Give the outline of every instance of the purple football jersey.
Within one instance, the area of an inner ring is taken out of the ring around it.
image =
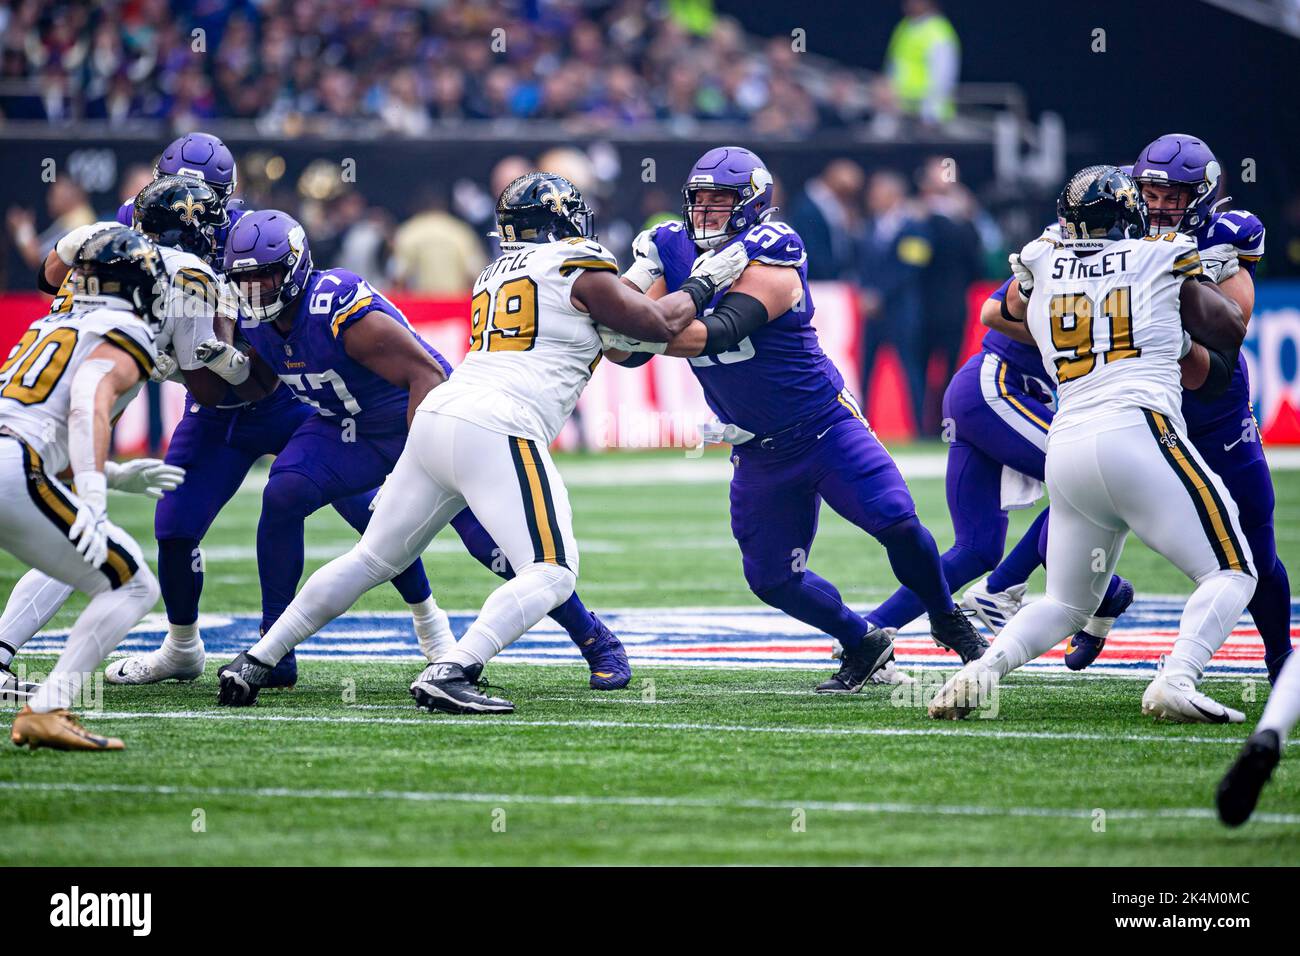
[[[259,355],[268,363],[299,400],[318,409],[319,414],[339,422],[354,420],[359,433],[377,434],[405,430],[409,392],[393,385],[350,357],[343,344],[346,331],[370,312],[382,312],[405,326],[427,352],[450,374],[450,364],[412,329],[403,314],[393,304],[358,275],[340,268],[312,272],[293,310],[292,329],[285,335],[271,322],[251,323],[245,318],[242,331]]]
[[[1050,381],[1042,363],[1041,354],[1036,346],[1017,342],[1004,334],[993,329],[988,329],[982,340],[982,350],[998,355],[1014,368],[1026,374],[1045,381]],[[1012,279],[1008,278],[1000,287],[991,294],[990,298],[1000,301],[1004,301]]]
[[[720,419],[760,435],[769,435],[813,419],[837,403],[845,384],[839,371],[822,350],[812,323],[814,307],[807,280],[806,255],[801,237],[787,224],[770,220],[757,224],[730,242],[744,242],[751,261],[797,268],[800,280],[802,297],[790,310],[777,317],[727,352],[688,359],[705,393],[707,403]],[[664,278],[669,292],[679,290],[700,253],[681,222],[669,222],[658,227],[652,236],[664,266]],[[707,315],[728,290],[721,288],[706,310]]]

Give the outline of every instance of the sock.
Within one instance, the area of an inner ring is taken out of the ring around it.
[[[1165,663],[1165,675],[1169,678],[1188,678],[1195,684],[1200,682],[1205,667],[1241,617],[1253,592],[1256,579],[1244,573],[1233,571],[1215,571],[1202,579],[1188,601],[1180,620],[1179,635]]]
[[[460,537],[468,552],[484,566],[505,580],[512,580],[516,574],[486,530],[468,508],[457,514],[449,523]],[[549,612],[549,617],[565,629],[572,641],[581,648],[596,626],[596,620],[575,592],[564,602]]]
[[[164,644],[177,651],[188,652],[196,650],[202,647],[197,623],[181,625],[169,622],[167,635]]]
[[[267,633],[292,600],[304,567],[304,538],[306,518],[324,504],[323,496],[316,482],[293,471],[272,472],[263,492],[256,542],[258,573],[261,588],[262,608],[261,630]]]
[[[1090,616],[1086,611],[1070,608],[1049,596],[1026,606],[1015,616],[994,640],[989,649],[977,664],[981,667],[988,667],[1003,676],[1040,656],[1065,638],[1077,632]]]
[[[877,539],[884,545],[893,573],[898,582],[915,594],[928,614],[935,617],[951,612],[954,605],[934,538],[914,514],[876,534]]]
[[[945,580],[951,588],[959,589],[989,570],[988,557],[964,546],[954,546],[942,555],[941,562]],[[907,588],[900,588],[865,618],[877,627],[902,628],[922,614],[925,609],[919,598]]]
[[[1269,696],[1262,716],[1256,730],[1274,730],[1278,735],[1281,742],[1285,743],[1288,734],[1300,718],[1300,655],[1292,655],[1283,667]]]
[[[13,588],[0,620],[0,666],[8,667],[18,650],[47,624],[67,600],[75,588],[52,578],[40,571],[32,569],[22,576]]]
[[[395,575],[395,569],[387,566],[359,543],[352,550],[330,562],[311,576],[297,595],[249,652],[256,660],[268,666],[273,666],[300,643],[352,607],[363,593]]]
[[[576,577],[571,571],[558,565],[534,562],[489,595],[476,619],[454,648],[441,661],[467,666],[482,665],[512,643],[572,593]]]
[[[1248,609],[1264,644],[1266,662],[1272,674],[1292,650],[1290,630],[1291,603],[1289,578],[1285,566],[1275,556],[1273,566],[1267,573],[1261,571],[1253,597],[1248,605]],[[0,621],[0,641],[2,637],[3,627]]]
[[[869,628],[868,621],[847,607],[833,584],[810,571],[806,570],[771,588],[754,591],[755,595],[766,603],[836,639],[848,650],[861,646],[863,637]]]
[[[993,593],[1003,592],[1009,588],[1026,582],[1031,574],[1044,562],[1046,529],[1049,511],[1046,507],[1035,519],[1027,531],[990,575],[986,584],[987,589]]]
[[[198,539],[188,538],[172,538],[158,540],[158,579],[168,619],[172,624],[192,625],[197,619],[204,574],[199,551],[200,543]]]
[[[431,594],[419,602],[408,602],[408,606],[411,612],[414,624],[418,627],[431,624],[438,608],[436,601]]]
[[[34,712],[43,712],[72,707],[84,682],[123,639],[129,630],[147,614],[158,598],[160,591],[158,582],[142,561],[134,576],[118,589],[109,589],[105,580],[105,589],[94,595],[73,626],[64,650],[45,682],[28,702]]]

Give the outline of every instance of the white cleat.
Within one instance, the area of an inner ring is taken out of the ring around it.
[[[115,660],[105,668],[105,680],[113,684],[138,685],[156,683],[167,680],[186,682],[195,681],[203,675],[207,655],[200,640],[193,649],[178,652],[166,638],[160,648],[147,654]]]
[[[961,605],[974,613],[983,624],[996,636],[1023,606],[1028,583],[1013,586],[1002,592],[989,592],[984,579],[969,587],[963,595]]]
[[[435,606],[430,616],[423,622],[417,618],[413,618],[414,627],[421,652],[430,663],[437,661],[440,657],[456,646],[456,639],[450,625],[448,616],[444,610]]]
[[[1142,713],[1155,719],[1181,723],[1204,723],[1223,724],[1244,722],[1244,713],[1221,704],[1198,690],[1190,678],[1184,676],[1168,677],[1164,672],[1164,661],[1162,656],[1159,673],[1144,691],[1141,705]]]
[[[893,685],[916,684],[916,679],[906,672],[898,669],[894,660],[891,659],[868,678],[867,684]]]
[[[998,681],[998,673],[986,667],[980,667],[978,660],[965,666],[945,683],[929,704],[928,713],[932,719],[964,720],[971,713],[983,707],[986,701],[995,694]]]

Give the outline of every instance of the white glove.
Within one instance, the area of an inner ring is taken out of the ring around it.
[[[634,257],[633,263],[622,277],[633,283],[644,293],[663,275],[664,269],[658,248],[652,239],[654,228],[641,232],[635,239],[632,246]]]
[[[756,437],[754,433],[730,423],[724,423],[716,419],[700,426],[700,433],[702,441],[706,444],[712,444],[725,443],[734,445],[746,443]]]
[[[642,342],[602,326],[596,326],[602,341],[603,349],[614,349],[629,352],[643,352],[657,354],[663,354],[666,350],[668,343],[664,342]]]
[[[232,345],[223,342],[215,338],[210,338],[196,346],[194,351],[195,357],[213,372],[232,385],[240,385],[248,379],[250,372],[250,365],[248,356]]]
[[[140,458],[123,463],[107,462],[104,471],[108,487],[125,493],[142,494],[154,499],[161,499],[166,491],[173,490],[184,482],[185,470],[153,458]]]
[[[1032,292],[1034,281],[1032,271],[1022,263],[1020,253],[1012,253],[1007,257],[1012,273],[1018,284],[1022,298],[1027,301]]]
[[[75,475],[74,482],[80,502],[74,522],[68,533],[68,538],[76,543],[76,548],[86,562],[95,568],[99,568],[106,559],[108,551],[108,525],[106,511],[106,478],[103,472],[88,471]]]
[[[1229,243],[1224,243],[1209,247],[1200,251],[1200,259],[1204,271],[1216,284],[1220,284],[1240,270],[1237,247]]]
[[[70,266],[74,263],[77,255],[81,248],[92,235],[119,223],[97,222],[74,228],[58,240],[55,247],[56,252],[59,258],[65,265]]]
[[[160,352],[157,356],[154,363],[154,369],[150,376],[150,380],[159,383],[169,380],[178,370],[179,366],[176,360],[169,355]]]
[[[749,264],[749,257],[743,242],[735,242],[719,252],[709,250],[696,259],[690,275],[694,277],[702,277],[712,282],[715,288],[721,288],[734,282]]]

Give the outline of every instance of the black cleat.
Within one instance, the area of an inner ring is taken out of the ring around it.
[[[489,696],[483,692],[491,686],[481,678],[482,665],[463,666],[455,663],[433,663],[428,666],[411,686],[410,691],[418,709],[462,715],[512,713],[514,709],[513,703],[506,699]]]
[[[28,698],[41,688],[39,684],[29,682],[19,679],[8,666],[0,665],[0,703],[17,704],[26,704]]]
[[[1258,731],[1249,738],[1236,760],[1220,782],[1216,792],[1216,805],[1221,822],[1230,827],[1239,826],[1248,820],[1254,810],[1263,787],[1269,780],[1281,757],[1281,747],[1278,734],[1272,730]]]
[[[218,703],[225,706],[252,706],[256,701],[259,690],[269,685],[274,667],[260,662],[245,652],[241,652],[233,661],[218,670],[219,685]]]
[[[867,631],[858,647],[851,650],[846,648],[842,653],[840,670],[832,677],[815,687],[816,693],[833,694],[847,694],[858,693],[874,674],[883,667],[893,656],[893,642],[884,630],[873,626]]]
[[[950,611],[938,617],[931,617],[931,634],[936,643],[958,654],[964,665],[982,657],[989,647],[988,641],[977,632],[966,613],[960,607],[954,606]]]

